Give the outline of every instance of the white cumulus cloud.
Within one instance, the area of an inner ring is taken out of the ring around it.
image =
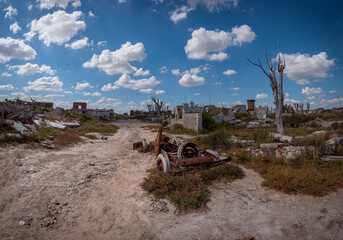
[[[56,76],[54,77],[43,77],[36,80],[32,82],[30,80],[28,83],[29,86],[23,87],[24,91],[27,92],[32,92],[51,91],[63,91],[62,86],[63,86],[63,82],[59,80],[60,79]]]
[[[94,87],[92,86],[87,82],[83,83],[81,83],[77,82],[77,84],[75,88],[76,90],[80,90],[82,91],[86,89],[91,89]]]
[[[220,9],[225,9],[230,8],[232,4],[235,7],[239,6],[238,5],[238,0],[187,0],[187,4],[182,6],[178,7],[170,13],[170,18],[175,24],[182,20],[187,18],[187,14],[192,11],[196,9],[198,5],[204,5],[211,12],[216,11],[220,11]]]
[[[233,90],[236,91],[241,89],[238,87],[230,87],[230,90]]]
[[[5,85],[0,85],[0,90],[13,90],[14,89],[13,85],[9,84]]]
[[[175,24],[184,19],[187,18],[187,14],[194,9],[188,6],[184,5],[184,6],[179,7],[175,9],[175,10],[171,12],[171,14],[170,18],[174,23]]]
[[[4,72],[0,75],[6,77],[10,77],[13,75],[7,72]]]
[[[66,8],[70,2],[71,3],[73,7],[77,7],[81,6],[81,1],[79,0],[37,0],[38,3],[38,7],[41,9],[50,9],[54,7],[56,7],[66,9]]]
[[[5,18],[9,18],[12,19],[12,17],[18,14],[17,9],[12,7],[12,5],[11,5],[3,10],[6,12],[5,17]]]
[[[10,30],[15,34],[22,29],[20,27],[18,24],[18,22],[16,22],[10,25]]]
[[[127,88],[134,89],[132,90],[145,89],[152,88],[161,83],[158,81],[154,75],[149,78],[136,80],[132,79],[131,78],[128,74],[123,74],[114,84],[117,86]]]
[[[144,72],[143,68],[139,68],[134,74],[134,76],[145,76],[150,75],[150,71],[149,70],[145,70]]]
[[[227,76],[233,75],[237,73],[235,70],[231,70],[229,69],[223,72],[224,75],[229,75]]]
[[[81,93],[85,96],[91,96],[96,97],[101,96],[101,93],[99,92],[94,92],[92,93],[86,92]]]
[[[87,46],[93,45],[92,44],[92,43],[87,41],[90,40],[86,37],[82,38],[84,39],[77,40],[73,42],[70,44],[65,44],[66,49],[67,48],[76,49],[81,49]]]
[[[264,93],[260,93],[256,95],[256,99],[264,99],[268,98],[268,95]]]
[[[45,45],[50,46],[51,43],[55,43],[61,45],[66,42],[67,42],[78,33],[79,30],[84,30],[86,27],[86,23],[78,19],[84,14],[80,11],[76,11],[69,14],[62,10],[58,10],[51,14],[50,13],[42,17],[38,20],[32,20],[30,24],[30,32],[24,34],[27,40],[31,40],[38,32],[38,38],[43,41]]]
[[[164,66],[160,68],[160,73],[167,73],[168,70],[166,66]]]
[[[237,102],[232,102],[232,105],[242,105],[242,102],[240,101],[235,101]]]
[[[88,61],[83,64],[83,67],[88,68],[94,68],[96,67],[104,71],[109,75],[121,74],[126,73],[130,73],[134,72],[138,68],[131,66],[130,61],[141,61],[146,58],[147,54],[145,53],[145,49],[143,43],[137,43],[133,45],[129,42],[125,42],[127,43],[121,45],[121,48],[113,52],[107,49],[102,51],[103,52],[99,55],[94,54],[92,58]]]
[[[301,93],[304,95],[310,95],[319,94],[323,92],[323,91],[320,87],[316,88],[312,88],[306,87],[304,89],[303,88]]]
[[[185,87],[190,87],[195,86],[202,85],[206,82],[205,81],[204,77],[200,77],[195,74],[191,74],[187,73],[188,74],[184,74],[178,82],[179,82],[179,84]]]
[[[14,39],[10,37],[6,37],[8,38],[0,38],[0,62],[7,62],[14,58],[27,60],[31,60],[34,59],[37,54],[35,50],[31,47],[29,45],[25,44],[23,40],[18,39]]]
[[[52,75],[56,72],[50,68],[52,67],[43,64],[40,68],[38,64],[25,63],[27,64],[21,65],[8,66],[9,70],[13,70],[17,69],[16,73],[20,75],[32,75],[36,73],[46,73],[50,75]]]
[[[330,90],[329,93],[336,93],[338,91],[336,90]]]
[[[100,41],[96,44],[100,47],[103,46],[105,46],[107,45],[107,41]]]
[[[287,76],[291,79],[296,81],[298,84],[302,85],[310,83],[308,79],[313,78],[321,78],[329,76],[328,72],[334,64],[334,59],[328,59],[326,52],[322,52],[316,55],[302,54],[301,53],[289,54],[281,53],[281,59],[286,62],[286,67],[284,71]],[[273,61],[277,61],[276,57]]]
[[[50,98],[59,97],[63,97],[66,95],[60,94],[47,94],[49,95],[45,95],[44,98]]]
[[[173,69],[171,70],[172,74],[177,76],[180,75],[180,69]]]
[[[231,32],[226,32],[222,30],[207,30],[204,28],[200,28],[192,32],[192,38],[188,40],[186,45],[184,48],[188,58],[191,59],[201,59],[221,61],[229,57],[224,51],[229,47],[234,46],[240,46],[246,42],[251,43],[256,37],[256,35],[247,24],[240,27],[236,26],[232,28]]]
[[[89,11],[88,14],[89,17],[95,17],[95,15],[91,12],[93,11]]]
[[[156,92],[154,92],[158,95],[166,93],[165,92],[165,90],[156,90]]]
[[[105,85],[101,88],[101,91],[109,91],[118,89],[119,87],[115,85],[113,85],[110,83],[109,83]]]
[[[153,92],[153,89],[152,88],[148,88],[146,89],[140,89],[139,92],[148,94]]]
[[[102,97],[102,98],[95,102],[96,103],[89,102],[89,104],[88,104],[91,108],[106,109],[114,109],[118,107],[122,102],[118,99]]]

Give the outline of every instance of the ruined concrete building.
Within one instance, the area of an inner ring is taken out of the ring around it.
[[[110,120],[114,118],[114,113],[113,109],[108,110],[94,109],[88,109],[86,114],[96,119],[101,120]]]
[[[4,102],[0,102],[0,121],[6,119],[8,119],[22,122],[23,123],[31,123],[35,112],[38,109],[52,109],[53,107],[53,103],[47,102],[39,102],[31,101],[33,102],[23,101],[19,99],[11,100],[4,99],[6,100]]]
[[[175,118],[169,120],[169,125],[172,126],[176,124],[180,124],[185,128],[194,130],[196,132],[200,132],[202,129],[202,113],[205,109],[201,107],[190,107],[178,106],[176,107],[175,108]]]
[[[247,113],[246,105],[237,105],[232,108],[233,113]]]
[[[96,119],[101,120],[110,120],[114,118],[114,110],[112,109],[108,110],[102,109],[87,109],[87,103],[83,102],[73,102],[73,106],[72,111],[78,114],[85,114],[90,116]]]
[[[73,106],[72,111],[78,114],[86,114],[87,112],[87,103],[83,102],[73,102]]]
[[[249,114],[253,115],[253,111],[255,110],[255,100],[253,99],[249,100],[247,100],[248,109],[247,110]]]

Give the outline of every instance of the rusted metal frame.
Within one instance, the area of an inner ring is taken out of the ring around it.
[[[157,134],[157,136],[155,140],[154,146],[155,150],[155,153],[156,157],[160,154],[161,150],[160,145],[161,145],[162,135],[162,131],[163,125],[159,130]]]
[[[184,166],[195,165],[199,164],[210,163],[214,162],[215,158],[216,157],[212,157],[204,156],[202,157],[187,158],[181,159],[177,159],[175,160],[175,164],[178,166]]]

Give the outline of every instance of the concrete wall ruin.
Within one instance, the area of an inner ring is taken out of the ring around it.
[[[195,130],[193,131],[198,132],[202,131],[202,113],[185,113],[183,117],[183,125],[185,128]]]

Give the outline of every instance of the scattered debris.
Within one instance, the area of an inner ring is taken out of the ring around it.
[[[321,159],[325,161],[329,161],[336,162],[336,161],[343,162],[343,156],[322,156]]]
[[[169,210],[167,206],[167,202],[163,201],[159,199],[151,198],[148,199],[151,201],[152,201],[151,206],[152,207],[148,210],[151,211],[158,212],[156,211],[163,212],[169,212]]]
[[[270,133],[270,136],[274,138],[277,141],[284,143],[289,143],[293,142],[293,137],[287,136],[282,134],[276,133]]]
[[[21,226],[25,225],[25,221],[19,221],[19,225]]]

